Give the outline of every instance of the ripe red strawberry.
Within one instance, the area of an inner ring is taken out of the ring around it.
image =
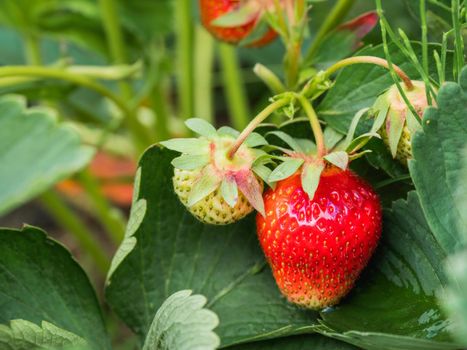
[[[243,19],[242,24],[232,24],[232,26],[217,26],[212,22],[231,12],[238,10],[248,2],[244,0],[199,0],[199,3],[202,23],[209,32],[219,40],[234,44],[237,44],[251,34],[261,19],[262,11],[262,6],[260,2],[256,1],[249,1],[252,8],[247,17]],[[277,33],[270,28],[259,38],[248,44],[249,47],[259,47],[267,44],[277,37]]]
[[[257,229],[259,240],[279,288],[289,301],[307,308],[320,309],[335,304],[350,291],[355,281],[368,262],[377,245],[380,236],[382,224],[382,213],[378,196],[369,185],[349,170],[343,170],[328,165],[321,175],[320,181],[312,201],[302,188],[301,177],[299,173],[277,183],[276,189],[268,189],[264,196],[266,217],[257,214]]]

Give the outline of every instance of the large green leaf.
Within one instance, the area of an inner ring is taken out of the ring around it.
[[[208,301],[207,307],[219,315],[220,325],[216,330],[224,346],[254,340],[265,339],[310,331],[316,320],[316,313],[297,309],[282,298],[266,265],[255,234],[254,217],[250,216],[236,224],[225,226],[203,225],[190,215],[180,203],[174,192],[171,181],[173,170],[170,163],[175,154],[155,146],[146,151],[140,163],[141,172],[139,193],[135,201],[131,224],[121,248],[117,253],[106,291],[108,302],[122,319],[143,339],[147,333],[155,313],[165,299],[174,292],[183,289],[190,289],[207,297]]]
[[[64,335],[64,331],[70,332],[86,341],[93,349],[100,350],[109,349],[110,346],[96,296],[88,279],[84,272],[65,248],[56,242],[46,237],[45,233],[37,228],[25,227],[22,231],[6,229],[0,229],[0,323],[9,326],[9,321],[21,319],[31,322],[45,329],[43,321],[50,323],[55,326],[52,331]],[[55,327],[61,328],[59,333]]]
[[[438,108],[430,108],[425,112],[423,120],[423,131],[419,131],[413,138],[413,153],[414,159],[409,164],[410,171],[429,225],[437,239],[447,253],[451,253],[458,250],[461,246],[461,230],[466,230],[467,224],[467,211],[461,209],[462,201],[457,200],[461,190],[466,187],[466,177],[461,175],[463,160],[462,152],[467,143],[467,68],[463,68],[459,84],[453,83],[446,83],[440,90],[438,94]]]
[[[435,294],[445,285],[446,279],[443,270],[443,262],[446,256],[441,247],[431,232],[424,217],[416,192],[410,192],[407,202],[401,200],[394,202],[392,209],[385,213],[383,237],[379,247],[368,269],[352,293],[338,306],[324,310],[321,314],[324,326],[320,330],[323,334],[332,336],[367,349],[383,350],[388,349],[455,349],[459,347],[452,344],[449,333],[450,321],[444,318],[438,306]]]
[[[43,321],[40,326],[28,321],[22,320],[12,320],[9,325],[0,325],[0,349],[17,350],[52,349],[62,349],[65,347],[77,346],[85,348],[88,346],[86,341],[82,338],[72,333],[59,328],[48,322]]]
[[[333,339],[316,334],[311,335],[304,335],[287,337],[265,341],[255,342],[229,347],[229,350],[356,350],[357,348],[349,344]]]
[[[192,295],[191,290],[184,290],[172,294],[161,306],[158,310],[154,318],[144,344],[143,350],[191,350],[195,349],[200,350],[216,350],[220,343],[220,339],[212,330],[219,325],[219,320],[216,314],[204,307],[208,300],[203,295]]]
[[[378,96],[394,83],[388,70],[381,67],[369,64],[358,64],[343,69],[338,75],[336,79],[335,84],[327,94],[318,109],[319,115],[334,128],[341,133],[346,133],[354,115],[361,109],[371,107]],[[413,79],[419,79],[419,74],[410,61],[394,44],[389,46],[392,62],[398,65]],[[367,47],[358,52],[357,56],[369,55],[385,58],[382,44],[374,47]],[[414,43],[414,49],[417,55],[421,55],[421,46]],[[437,78],[435,65],[430,65],[430,71],[436,79]],[[435,46],[429,48],[433,50]]]
[[[81,144],[79,137],[72,129],[57,123],[56,116],[46,109],[38,108],[27,109],[25,101],[20,96],[5,96],[0,98],[0,182],[1,186],[0,195],[0,214],[5,212],[37,195],[58,181],[78,170],[89,162],[94,152],[93,148]]]

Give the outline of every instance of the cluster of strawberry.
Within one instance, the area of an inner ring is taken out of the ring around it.
[[[378,196],[372,187],[348,168],[349,162],[368,151],[358,152],[372,136],[381,137],[387,143],[392,154],[405,164],[411,155],[410,136],[419,127],[422,114],[427,105],[425,85],[412,81],[402,98],[400,86],[394,86],[378,98],[373,109],[375,116],[373,130],[354,139],[355,124],[345,138],[328,128],[322,134],[318,120],[313,126],[316,144],[309,140],[295,139],[281,131],[270,132],[291,147],[285,148],[269,144],[266,137],[254,132],[250,124],[242,133],[228,127],[217,129],[202,119],[190,119],[185,124],[200,136],[196,138],[171,139],[160,144],[182,154],[171,162],[175,169],[173,180],[175,192],[188,210],[201,221],[207,224],[225,225],[238,221],[253,211],[257,211],[257,232],[259,241],[280,290],[290,302],[310,309],[320,309],[337,304],[351,289],[376,248],[382,229],[382,209]],[[231,10],[234,1],[200,0],[203,24],[218,37],[229,42],[238,42],[250,33],[257,24],[262,2],[258,1],[243,14],[243,21],[239,23],[225,15],[218,24],[215,20],[220,14]],[[275,99],[276,112],[293,104],[295,110],[302,109],[306,114],[315,113],[306,97],[291,93]],[[267,42],[274,36],[269,28],[257,44]],[[413,108],[409,109],[404,98],[412,103]]]

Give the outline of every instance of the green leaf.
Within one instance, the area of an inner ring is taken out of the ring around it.
[[[37,228],[26,227],[21,230],[0,229],[0,263],[0,323],[6,324],[11,321],[21,319],[39,325],[44,321],[50,323],[66,332],[70,332],[83,339],[89,344],[92,349],[101,350],[110,349],[110,343],[107,335],[97,299],[90,283],[84,272],[64,247],[58,243],[46,237],[45,233]]]
[[[287,337],[283,338],[265,341],[248,343],[249,344],[240,345],[232,347],[229,347],[229,350],[357,350],[358,348],[343,342],[316,334],[311,335],[307,335]]]
[[[231,136],[235,138],[236,138],[241,134],[238,131],[228,126],[221,126],[217,131],[219,135],[224,135]]]
[[[325,327],[318,330],[322,333],[367,349],[381,350],[432,349],[455,349],[460,347],[452,343],[449,330],[452,323],[443,316],[436,299],[436,293],[447,284],[442,265],[446,256],[442,248],[431,232],[423,214],[416,192],[410,192],[407,202],[401,200],[394,202],[392,209],[385,212],[382,238],[378,249],[368,267],[349,296],[338,306],[325,310],[321,313]]]
[[[177,138],[164,141],[160,142],[160,144],[167,148],[178,152],[187,154],[192,155],[199,155],[208,154],[207,147],[208,149],[209,142],[208,140],[199,138]]]
[[[220,190],[222,196],[228,205],[233,208],[236,204],[238,199],[238,188],[236,182],[233,180],[228,179],[224,179],[221,184]]]
[[[201,350],[215,350],[220,344],[220,338],[212,331],[219,325],[219,319],[215,313],[202,307],[204,307],[208,300],[202,295],[191,295],[192,291],[188,290],[184,290],[172,294],[161,306],[158,310],[153,320],[144,344],[143,350],[192,350],[196,349]]]
[[[209,163],[209,155],[207,154],[195,155],[189,155],[185,154],[176,158],[172,160],[172,165],[176,168],[184,170],[191,170],[198,169],[203,167]]]
[[[305,165],[301,175],[301,180],[302,186],[304,190],[308,195],[311,200],[313,200],[316,191],[320,182],[321,174],[324,169],[324,163],[309,163]]]
[[[287,178],[294,174],[300,167],[304,162],[304,160],[303,159],[293,158],[289,158],[274,169],[270,175],[268,181],[271,182],[277,182],[279,181]]]
[[[337,77],[335,83],[321,103],[318,108],[319,115],[333,128],[342,133],[346,134],[352,119],[359,110],[372,107],[378,96],[380,95],[394,83],[389,71],[384,68],[369,64],[360,64],[347,67],[342,70]],[[416,69],[406,57],[403,53],[399,51],[395,45],[390,45],[389,49],[393,63],[399,66],[413,79],[419,79],[419,75]],[[367,55],[381,57],[385,57],[382,44],[374,47],[367,47],[359,51],[357,55]],[[437,78],[436,66],[431,59],[430,72],[431,76]],[[419,57],[421,57],[421,45],[417,43],[413,43],[414,50]],[[440,47],[436,45],[429,45],[430,52]],[[448,54],[448,66],[449,68],[452,56]]]
[[[87,347],[87,342],[82,338],[66,330],[59,328],[48,322],[42,321],[40,326],[25,320],[18,319],[16,320],[11,320],[9,326],[0,324],[0,348],[4,349],[15,350],[54,349],[62,349],[66,347],[76,346],[81,347]]]
[[[61,180],[67,177],[80,169],[90,161],[94,153],[94,149],[90,147],[81,145],[78,134],[67,126],[58,124],[55,116],[51,111],[40,108],[34,108],[26,109],[26,102],[21,97],[12,95],[0,97],[0,181],[2,190],[0,192],[0,214],[4,213],[34,197]]]
[[[215,128],[208,122],[205,120],[198,118],[192,118],[185,121],[186,126],[193,131],[204,137],[209,138],[215,137],[217,136],[217,132]]]
[[[338,142],[341,141],[344,136],[340,133],[336,131],[332,128],[329,127],[324,130],[324,134],[325,148],[329,150],[335,147]]]
[[[329,154],[328,154],[323,158],[327,160],[327,161],[343,170],[346,170],[349,162],[349,157],[347,153],[343,151],[336,151],[338,152],[333,152]]]
[[[430,227],[441,245],[447,253],[453,253],[461,247],[461,233],[459,227],[467,227],[467,212],[460,207],[459,203],[456,199],[459,194],[458,189],[465,186],[465,178],[461,175],[462,165],[462,151],[466,145],[467,125],[467,68],[463,68],[459,84],[453,83],[445,83],[438,93],[438,109],[432,108],[426,110],[423,119],[423,132],[417,132],[413,137],[412,143],[413,147],[413,160],[409,162],[409,168],[416,188],[420,196],[421,204]]]
[[[266,264],[256,236],[254,215],[234,224],[225,226],[204,225],[194,218],[182,205],[173,191],[171,180],[173,174],[170,163],[175,153],[153,147],[146,151],[141,160],[141,185],[137,200],[145,199],[147,203],[146,215],[133,236],[137,243],[110,277],[106,291],[107,301],[126,324],[144,340],[156,311],[167,297],[176,291],[187,289],[206,296],[209,308],[217,314],[221,324],[216,330],[224,346],[256,340],[267,339],[310,331],[316,320],[316,313],[299,309],[287,303],[278,290]]]

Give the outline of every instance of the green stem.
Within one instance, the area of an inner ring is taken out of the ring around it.
[[[296,96],[303,108],[306,114],[309,119],[312,129],[317,147],[317,156],[322,157],[325,155],[326,151],[323,132],[317,115],[311,104],[307,98],[301,94],[296,94]]]
[[[53,191],[50,191],[38,197],[45,208],[61,226],[69,232],[92,257],[101,273],[106,274],[109,267],[109,259],[104,253],[102,248],[98,244],[96,239],[76,214],[66,205],[58,194]]]
[[[174,2],[176,17],[176,31],[178,62],[177,72],[178,72],[177,78],[178,94],[180,101],[181,110],[180,113],[183,118],[186,119],[193,117],[193,63],[192,59],[193,49],[193,23],[191,11],[191,0],[178,0]]]
[[[114,64],[127,64],[127,56],[124,44],[123,36],[119,20],[119,16],[115,1],[113,0],[99,0],[103,24],[108,42],[110,54]],[[126,119],[128,119],[128,126],[133,137],[136,142],[141,145],[140,151],[153,142],[153,136],[149,130],[138,119],[137,110],[134,108],[127,108]],[[133,90],[130,84],[126,81],[120,81],[119,85],[122,101],[131,101],[133,97]]]
[[[386,60],[378,57],[370,56],[355,56],[348,58],[339,61],[330,67],[325,71],[325,76],[328,77],[337,71],[345,67],[356,64],[372,64],[380,66],[390,70],[390,63]],[[392,64],[395,72],[400,78],[404,83],[409,91],[414,88],[412,81],[402,69],[396,65]]]
[[[120,245],[125,233],[125,224],[119,211],[111,206],[103,194],[96,179],[94,177],[88,170],[84,170],[79,175],[79,180],[88,194],[97,213],[96,213],[99,220],[103,225],[113,242]]]
[[[426,4],[426,0],[420,0],[420,16],[421,20],[422,38],[422,61],[423,69],[426,74],[429,74],[428,59],[428,32],[427,21]],[[428,88],[427,90],[427,95],[428,93]]]
[[[206,120],[212,124],[214,121],[212,107],[212,92],[213,74],[214,52],[214,38],[200,25],[196,26],[195,55],[194,90],[195,100],[195,115]]]
[[[248,125],[237,138],[235,142],[230,149],[227,155],[229,159],[233,158],[235,154],[248,137],[256,128],[260,124],[266,119],[275,111],[280,108],[290,103],[291,99],[291,95],[289,94],[282,98],[277,100],[269,105],[258,114]]]
[[[454,76],[457,78],[461,71],[463,67],[464,63],[464,45],[463,38],[460,25],[460,20],[459,16],[460,8],[459,0],[452,0],[452,17],[453,25],[455,40],[455,72]]]
[[[318,50],[327,34],[334,29],[337,25],[341,23],[356,1],[357,0],[338,0],[328,15],[318,31],[315,38],[306,55],[305,61],[311,61]]]
[[[268,68],[261,64],[257,63],[253,69],[254,73],[264,82],[275,95],[286,92],[286,88],[280,79]]]
[[[71,73],[63,69],[38,66],[7,66],[3,67],[0,67],[0,78],[5,77],[39,77],[67,81],[94,91],[112,100],[123,113],[125,115],[131,115],[132,112],[123,100],[102,85],[84,76]],[[141,124],[131,118],[124,119],[131,130],[134,130],[135,140],[136,145],[142,150],[146,147],[146,143],[135,137],[144,131]]]
[[[29,65],[42,65],[42,57],[39,38],[35,35],[33,34],[27,34],[24,36],[25,46],[25,52],[26,60]]]
[[[229,45],[223,43],[219,45],[219,52],[222,65],[222,70],[225,90],[232,123],[235,128],[241,130],[248,124],[249,118],[249,113],[247,99],[243,83],[240,72],[239,65],[235,49]]]

